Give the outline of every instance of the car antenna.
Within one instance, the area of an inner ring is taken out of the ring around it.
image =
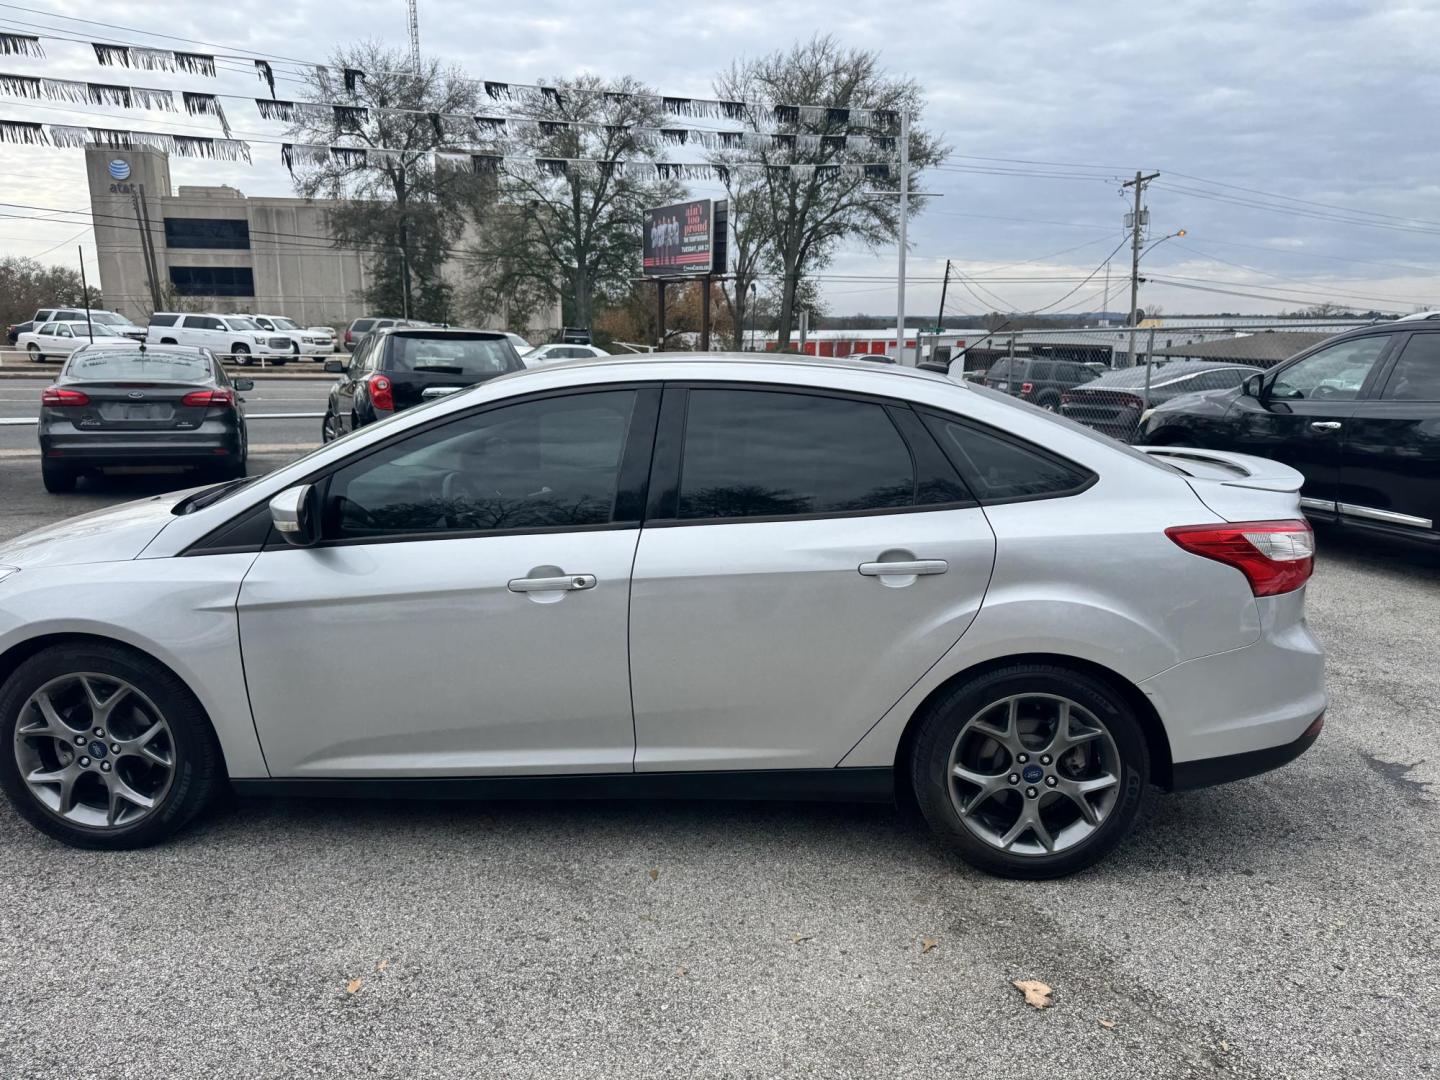
[[[972,344],[961,350],[959,354],[953,358],[951,362],[962,359],[969,350],[978,346],[1000,331],[1002,331],[1012,323],[1014,319],[1006,319],[1001,325],[990,331]]]

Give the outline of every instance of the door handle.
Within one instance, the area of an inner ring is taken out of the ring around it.
[[[933,559],[929,560],[899,561],[895,562],[866,562],[859,565],[857,569],[861,575],[875,577],[884,576],[935,575],[947,572],[949,564],[944,560]]]
[[[593,589],[597,582],[596,576],[589,574],[572,574],[568,575],[530,578],[525,577],[509,580],[507,587],[511,592],[518,593],[575,591]]]
[[[1319,432],[1330,432],[1342,429],[1342,423],[1337,421],[1316,421],[1309,424],[1311,430]]]

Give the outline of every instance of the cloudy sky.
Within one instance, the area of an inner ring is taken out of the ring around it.
[[[740,56],[768,52],[821,31],[880,54],[890,71],[916,77],[929,97],[924,122],[953,148],[948,161],[919,182],[938,196],[911,225],[909,309],[934,311],[947,258],[966,278],[946,302],[951,315],[994,309],[1100,310],[1106,272],[1072,288],[1111,258],[1109,309],[1126,307],[1120,180],[1140,169],[1162,173],[1148,191],[1152,238],[1186,229],[1147,254],[1142,302],[1167,312],[1275,312],[1325,300],[1394,312],[1440,306],[1440,63],[1440,0],[1207,3],[1173,0],[1161,5],[983,0],[881,4],[856,0],[684,3],[527,0],[524,4],[419,0],[422,48],[485,79],[533,83],[589,71],[603,76],[634,75],[670,96],[706,96],[713,73]],[[366,36],[406,44],[404,0],[221,4],[154,1],[144,5],[0,4],[0,29],[81,39],[45,41],[46,61],[0,55],[0,71],[256,95],[262,92],[252,73],[224,72],[219,79],[98,68],[86,39],[322,61],[336,43]],[[81,151],[0,144],[6,206],[1,206],[0,253],[73,260],[76,242],[94,254],[83,219],[14,205],[74,211],[88,206]],[[824,271],[823,288],[832,313],[893,313],[895,262],[894,249],[845,251]],[[228,183],[251,195],[291,195],[276,145],[255,141],[254,164],[171,161],[174,183]],[[214,133],[206,118],[116,111],[111,120],[0,96],[0,118]],[[238,138],[277,139],[281,131],[240,102],[225,103]],[[218,49],[136,31],[210,43]]]

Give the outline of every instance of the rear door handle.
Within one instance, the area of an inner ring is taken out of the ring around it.
[[[1328,432],[1340,430],[1342,427],[1342,423],[1337,421],[1317,421],[1309,423],[1311,430],[1321,432]]]
[[[544,577],[526,577],[509,580],[507,588],[512,592],[519,593],[576,591],[594,588],[597,582],[596,576],[589,574],[573,574],[569,575]]]
[[[944,560],[933,559],[896,562],[867,562],[859,565],[858,571],[861,575],[874,577],[885,576],[929,575],[944,574],[948,569],[948,563]]]

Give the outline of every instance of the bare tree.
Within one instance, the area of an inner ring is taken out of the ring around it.
[[[306,97],[311,103],[338,103],[337,109],[296,109],[288,135],[298,143],[340,145],[366,150],[365,154],[331,154],[317,160],[293,150],[291,166],[298,192],[305,197],[325,196],[340,201],[328,218],[337,243],[369,252],[372,283],[364,299],[378,310],[434,319],[448,319],[451,298],[441,270],[468,218],[493,195],[493,187],[467,169],[437,167],[433,151],[474,143],[476,134],[471,117],[478,107],[479,89],[460,69],[426,60],[418,72],[411,71],[409,53],[374,41],[337,48],[328,67],[312,71],[307,78]]]
[[[872,169],[861,175],[836,174],[823,166],[855,162],[857,157],[833,136],[857,133],[879,136],[861,162],[890,164],[898,160],[898,145],[886,147],[885,132],[894,130],[874,120],[903,113],[911,122],[909,148],[912,192],[917,190],[919,172],[943,158],[946,148],[917,125],[924,101],[915,80],[885,75],[875,52],[844,48],[831,36],[816,36],[809,41],[760,58],[738,61],[714,82],[719,98],[746,103],[747,127],[756,134],[797,135],[795,140],[755,140],[761,168],[760,196],[752,212],[767,216],[772,237],[766,258],[780,276],[782,289],[778,348],[787,347],[794,319],[796,290],[805,273],[845,241],[873,248],[894,240],[898,230],[898,199],[885,195],[871,195],[872,190],[892,191],[898,189],[898,169]],[[868,110],[873,123],[865,129],[850,122],[855,110]],[[822,166],[816,169],[768,168],[797,164]],[[814,106],[782,111],[778,123],[775,106]],[[924,200],[916,200],[912,209],[920,210]]]
[[[553,82],[543,94],[526,96],[511,112],[529,123],[506,122],[506,132],[535,164],[496,166],[500,201],[483,221],[485,238],[468,253],[467,263],[476,276],[476,295],[560,299],[565,321],[590,327],[598,303],[626,296],[638,271],[643,209],[679,198],[682,190],[673,182],[648,179],[626,170],[625,163],[649,159],[653,149],[648,138],[634,129],[655,127],[659,121],[659,99],[633,78],[607,81],[591,76]]]

